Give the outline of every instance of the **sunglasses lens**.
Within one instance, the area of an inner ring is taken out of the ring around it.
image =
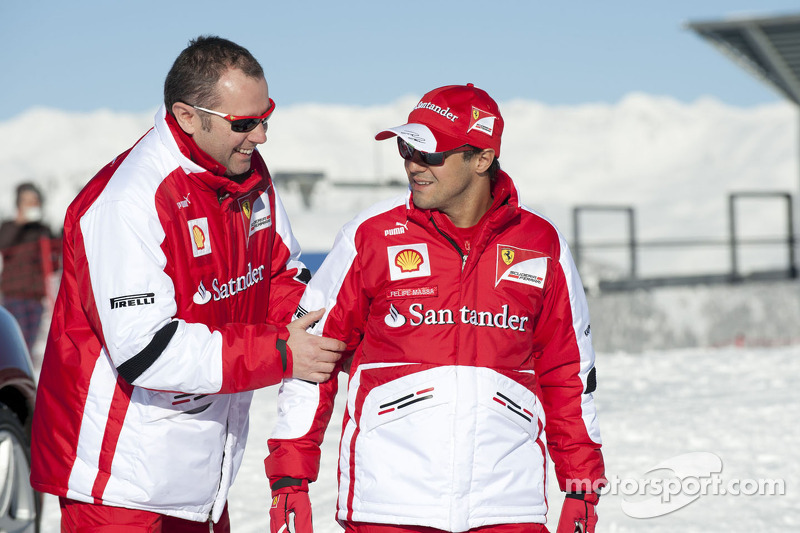
[[[438,166],[443,164],[444,162],[446,152],[434,152],[430,153],[420,152],[421,158],[426,165],[433,166]]]
[[[242,119],[234,120],[230,122],[232,131],[237,132],[249,132],[256,128],[261,121],[260,119],[254,118],[248,118],[246,119]]]
[[[413,159],[414,149],[409,146],[401,137],[397,137],[397,143],[399,152],[402,158],[408,160]]]
[[[415,153],[419,154],[421,160],[425,165],[432,166],[437,166],[442,165],[448,152],[424,152],[417,150],[412,147],[405,141],[401,138],[397,136],[398,147],[401,157],[409,161],[413,159]]]

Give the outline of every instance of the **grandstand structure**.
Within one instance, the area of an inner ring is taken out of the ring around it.
[[[738,17],[715,21],[697,21],[687,23],[687,27],[706,40],[741,67],[800,108],[800,13],[779,16],[759,17]],[[800,168],[798,168],[798,190],[800,193]],[[800,140],[800,126],[797,132]],[[800,142],[798,142],[798,151],[800,154]]]

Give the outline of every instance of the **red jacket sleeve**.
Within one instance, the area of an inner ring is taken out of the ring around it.
[[[556,475],[562,491],[592,491],[602,486],[604,478],[604,466],[598,422],[592,394],[595,388],[595,356],[591,342],[591,333],[587,302],[580,279],[563,236],[560,240],[560,257],[555,258],[551,264],[550,283],[546,286],[544,304],[534,337],[534,348],[536,355],[536,368],[546,420],[545,429],[549,453],[554,462]]]
[[[266,472],[271,484],[284,477],[314,481],[317,477],[319,467],[320,447],[331,416],[338,385],[335,373],[327,382],[317,385],[299,380],[285,380],[280,389],[278,400],[278,421],[272,437],[268,440],[269,454],[265,461]],[[313,327],[311,332],[344,341],[351,354],[361,340],[369,301],[361,288],[360,269],[353,239],[343,230],[326,259],[309,284],[302,298],[297,313],[301,314],[324,307],[326,312],[322,319]],[[347,351],[343,356],[343,360],[347,360]]]

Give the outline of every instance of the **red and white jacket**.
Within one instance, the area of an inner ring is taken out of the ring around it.
[[[352,352],[340,450],[337,518],[342,521],[419,525],[457,532],[495,523],[544,523],[547,509],[546,476],[549,450],[562,490],[589,489],[604,473],[599,430],[592,393],[595,387],[594,357],[586,298],[565,240],[549,220],[519,204],[516,189],[507,174],[500,172],[493,188],[494,204],[479,224],[467,254],[449,232],[443,214],[415,208],[409,196],[380,203],[360,214],[342,229],[330,254],[309,284],[297,312],[325,307],[328,313],[316,324],[314,332],[345,341]],[[293,379],[285,380],[279,394],[279,420],[270,443],[265,468],[272,484],[286,478],[316,480],[319,461],[319,445],[330,416],[337,384],[336,378],[318,386]],[[585,480],[568,487],[567,480]]]
[[[81,501],[146,510],[196,521],[218,520],[242,458],[248,430],[248,412],[253,389],[278,383],[293,371],[286,327],[308,280],[308,272],[299,260],[300,251],[263,160],[256,150],[253,154],[251,175],[240,184],[224,176],[224,168],[200,150],[162,107],[150,132],[99,172],[70,205],[65,219],[63,243],[63,272],[40,376],[33,422],[31,479],[34,489]]]

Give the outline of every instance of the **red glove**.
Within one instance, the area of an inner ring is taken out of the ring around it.
[[[556,533],[594,533],[598,518],[596,511],[596,505],[599,500],[599,496],[595,493],[567,493],[562,508]]]
[[[307,485],[305,481],[302,487],[295,486],[285,487],[272,491],[273,498],[269,513],[270,519],[270,533],[313,533],[311,505],[307,489]]]

